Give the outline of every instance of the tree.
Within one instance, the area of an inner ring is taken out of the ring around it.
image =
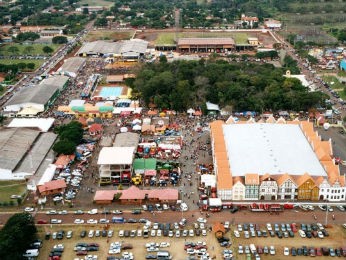
[[[5,260],[23,260],[23,254],[36,237],[37,231],[32,215],[28,213],[17,213],[10,217],[3,228],[0,231],[0,259]]]
[[[77,121],[73,121],[69,123],[68,124],[62,125],[56,128],[55,130],[58,135],[60,140],[68,140],[72,142],[76,145],[80,143],[83,137],[83,129],[81,124]]]
[[[42,51],[46,54],[50,54],[54,51],[51,47],[47,46],[44,46],[42,49]]]
[[[84,7],[82,13],[82,14],[87,15],[89,14],[89,9],[86,7]]]
[[[72,142],[68,140],[59,140],[59,141],[55,143],[52,149],[54,149],[52,150],[58,154],[63,154],[67,155],[74,154],[76,147],[76,145]]]
[[[12,53],[12,55],[18,54],[19,52],[19,51],[18,47],[14,46],[10,46],[8,49],[8,52]]]
[[[23,33],[19,33],[16,38],[17,41],[22,42],[29,40],[30,41],[35,41],[35,40],[40,38],[40,35],[36,33],[32,32],[25,32]]]
[[[56,36],[52,38],[52,43],[55,44],[64,44],[68,42],[67,37],[63,36]]]
[[[96,20],[94,24],[96,26],[102,27],[107,26],[108,23],[106,18],[100,18],[96,19]]]
[[[34,47],[30,45],[28,46],[26,46],[24,50],[24,53],[22,54],[30,54],[28,55],[32,54],[33,50],[34,52]]]
[[[27,63],[26,66],[28,69],[33,70],[35,68],[35,64],[33,63]]]

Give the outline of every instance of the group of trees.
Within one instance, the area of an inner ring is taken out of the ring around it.
[[[55,128],[55,132],[58,134],[59,140],[59,141],[54,144],[53,149],[57,154],[66,154],[64,155],[74,154],[76,147],[81,141],[83,137],[83,130],[82,126],[79,122],[75,121],[60,126]]]
[[[13,46],[10,46],[5,50],[4,46],[3,49],[0,48],[1,55],[6,56],[6,53],[10,53],[12,55],[30,55],[34,54],[35,48],[37,49],[38,48],[31,45],[29,45],[22,49],[22,51],[15,45],[11,45]],[[55,51],[50,46],[46,45],[42,47],[42,51],[46,54],[50,54]]]
[[[23,33],[19,33],[16,38],[17,41],[19,42],[23,42],[28,40],[31,41],[35,41],[35,40],[40,38],[40,35],[36,33],[32,32],[25,32]]]
[[[276,68],[270,64],[266,64],[262,65],[248,62],[230,63],[224,61],[208,62],[204,60],[196,61],[175,61],[171,63],[162,62],[157,64],[147,64],[138,72],[137,77],[132,86],[136,92],[140,93],[143,100],[146,104],[153,103],[158,107],[172,109],[179,111],[185,111],[190,107],[204,106],[205,102],[208,101],[219,104],[221,107],[228,106],[232,106],[236,111],[249,110],[260,111],[267,110],[293,110],[298,111],[303,110],[307,111],[310,108],[324,103],[325,96],[320,92],[310,92],[303,86],[299,80],[292,78],[287,78],[283,76],[286,70],[290,66],[289,62],[295,63],[286,58],[287,66],[283,69]]]
[[[35,225],[33,216],[28,213],[18,213],[9,218],[5,225],[0,231],[0,259],[5,260],[22,260],[24,254],[26,250],[35,239],[37,235],[37,230]]]

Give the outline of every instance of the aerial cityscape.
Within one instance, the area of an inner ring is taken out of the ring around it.
[[[250,0],[124,1],[116,0],[0,0],[0,260],[114,260],[137,259],[211,260],[292,259],[346,257],[346,0],[272,0],[268,1]]]

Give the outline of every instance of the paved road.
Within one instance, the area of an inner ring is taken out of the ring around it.
[[[290,223],[294,222],[301,223],[306,223],[319,222],[325,225],[326,221],[326,215],[328,218],[327,224],[342,224],[346,222],[346,213],[336,210],[327,214],[323,211],[317,209],[313,212],[303,212],[299,210],[286,210],[283,212],[278,214],[260,213],[254,213],[247,210],[243,210],[233,214],[226,210],[216,213],[210,213],[210,217],[208,219],[208,223],[212,224],[216,222],[220,222],[229,221],[234,224],[248,222],[262,224],[269,222],[274,223]],[[129,212],[124,212],[124,214],[116,216],[122,216],[127,219],[132,218],[136,219],[145,218],[151,221],[163,223],[164,222],[179,222],[181,218],[186,218],[190,224],[191,223],[195,222],[198,217],[205,217],[205,212],[201,215],[199,211],[178,212],[168,211],[164,211],[162,212],[154,212],[154,214],[148,212],[144,212],[139,215],[134,215]],[[101,218],[105,218],[109,219],[114,215],[105,215],[101,214],[91,215],[86,214],[82,215],[76,215],[72,214],[64,215],[47,215],[41,212],[39,213],[35,213],[35,219],[37,220],[41,219],[49,221],[54,218],[61,219],[63,220],[63,224],[73,224],[74,219],[78,218],[86,220],[93,218],[98,220]],[[2,213],[0,216],[1,223],[5,223],[6,221],[13,213]],[[314,213],[317,217],[316,221],[313,217]],[[333,214],[335,215],[335,220],[331,219]]]

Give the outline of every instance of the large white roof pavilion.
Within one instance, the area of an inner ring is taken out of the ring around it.
[[[223,129],[227,154],[231,170],[233,176],[243,176],[249,173],[258,173],[259,175],[270,174],[282,174],[287,173],[291,175],[302,175],[307,172],[312,176],[328,176],[307,139],[304,135],[299,125],[289,124],[256,123],[258,124],[223,124]]]

